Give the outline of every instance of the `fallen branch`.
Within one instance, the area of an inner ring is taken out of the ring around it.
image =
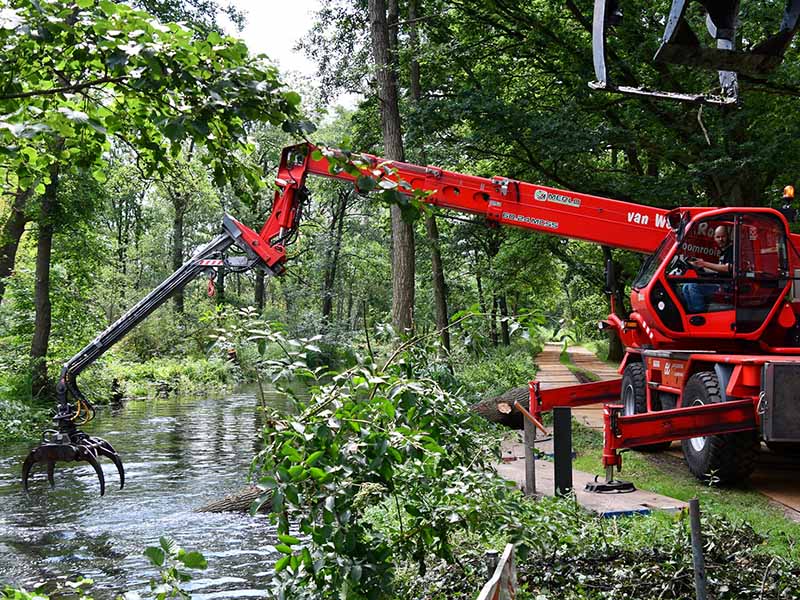
[[[208,503],[197,509],[195,512],[239,512],[244,513],[249,512],[252,503],[262,496],[263,494],[268,493],[256,486],[249,485],[219,500]],[[271,510],[272,502],[269,500],[261,505],[258,512],[267,512]]]

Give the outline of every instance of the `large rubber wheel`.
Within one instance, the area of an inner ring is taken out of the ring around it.
[[[759,439],[755,430],[738,433],[707,436],[682,440],[682,447],[685,458],[691,472],[702,481],[718,484],[732,484],[745,481],[753,471],[759,448]],[[688,381],[684,390],[682,406],[706,405],[722,402],[722,395],[717,375],[712,372],[700,372],[693,375]]]
[[[621,387],[621,402],[623,406],[623,415],[628,416],[647,412],[646,389],[646,379],[644,366],[640,363],[629,363],[624,370]],[[659,443],[631,447],[635,450],[645,452],[658,452],[669,448],[671,442],[663,442]]]

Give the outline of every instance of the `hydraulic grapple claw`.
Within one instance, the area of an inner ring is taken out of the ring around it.
[[[109,443],[102,439],[89,436],[76,429],[72,434],[53,432],[46,432],[44,442],[30,452],[23,463],[22,471],[23,487],[27,492],[31,469],[37,463],[46,463],[48,482],[54,487],[54,472],[56,462],[87,462],[92,466],[99,480],[101,497],[105,492],[105,479],[103,471],[98,461],[99,456],[104,456],[110,459],[115,465],[118,471],[120,479],[120,489],[124,488],[124,468],[119,455]]]

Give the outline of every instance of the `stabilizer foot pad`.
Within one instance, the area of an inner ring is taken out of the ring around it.
[[[595,476],[595,481],[587,483],[584,490],[591,493],[606,494],[617,494],[628,493],[636,491],[635,485],[631,482],[622,480],[600,481]]]

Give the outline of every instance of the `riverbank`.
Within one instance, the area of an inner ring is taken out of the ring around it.
[[[95,406],[102,406],[134,398],[141,399],[174,394],[196,396],[221,393],[244,382],[241,370],[235,363],[217,357],[185,358],[162,357],[139,361],[108,355],[95,366],[81,373],[80,387]],[[49,426],[55,403],[55,398],[31,398],[30,387],[17,377],[0,378],[0,444],[37,439],[41,434],[41,430]]]

